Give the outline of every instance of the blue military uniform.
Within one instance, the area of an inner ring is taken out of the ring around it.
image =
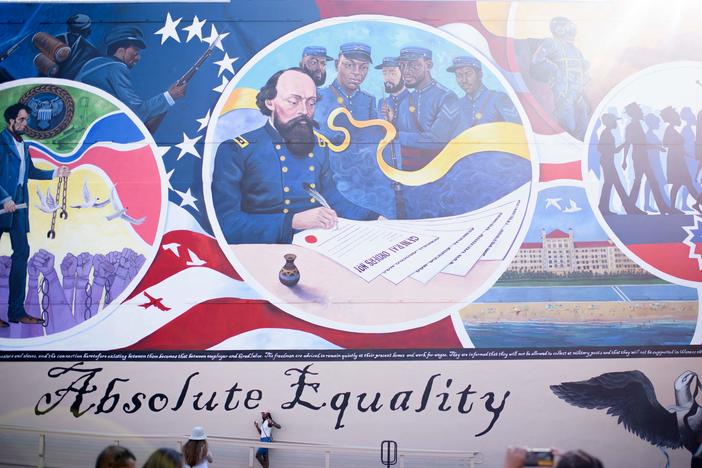
[[[460,120],[457,129],[458,133],[475,125],[493,122],[507,122],[520,123],[520,119],[516,109],[512,102],[506,93],[489,89],[482,85],[474,96],[466,95],[459,99],[459,106],[461,114]]]
[[[482,83],[473,96],[466,93],[459,101],[459,106],[461,113],[459,123],[456,129],[456,135],[475,125],[493,122],[499,122],[503,121],[516,123],[520,123],[520,118],[514,105],[506,93],[488,89]],[[482,73],[482,65],[479,60],[471,56],[459,56],[453,58],[452,65],[448,67],[447,71],[453,73],[460,68],[470,67],[477,73]]]
[[[29,153],[29,146],[27,142],[22,142],[24,157],[20,157],[15,141],[10,131],[6,128],[0,134],[0,204],[11,199],[17,204],[28,203],[29,199],[27,183],[29,179],[51,180],[54,175],[54,170],[42,170],[35,167]],[[5,213],[0,216],[0,236],[5,232],[9,233],[12,247],[11,266],[9,284],[8,317],[10,321],[16,321],[27,315],[23,306],[26,287],[27,266],[30,250],[27,238],[29,230],[29,209],[19,209],[12,213]]]
[[[137,92],[132,80],[131,71],[125,63],[112,56],[107,57],[96,57],[86,62],[81,69],[75,79],[103,90],[116,97],[134,111],[141,120],[145,122],[150,119],[166,112],[173,103],[168,101],[165,93],[159,94],[146,100],[142,99]],[[146,48],[143,39],[143,34],[139,28],[127,26],[120,26],[115,28],[107,35],[106,40],[108,47],[112,44],[125,41],[132,41],[141,48]]]
[[[330,113],[335,109],[339,107],[344,107],[349,110],[355,120],[367,120],[377,118],[376,103],[375,97],[359,88],[349,95],[343,89],[336,78],[329,86],[319,89],[318,94],[318,100],[314,116],[314,118],[320,125],[320,131],[334,142],[340,142],[343,138],[342,132],[332,132],[327,124],[327,119]],[[355,129],[346,124],[344,118],[337,118],[336,122],[337,126],[341,123],[353,133]]]
[[[395,125],[398,131],[398,138],[401,148],[403,168],[411,170],[418,169],[430,162],[451,139],[454,135],[459,114],[458,99],[455,93],[433,80],[423,88],[409,93],[408,97],[400,103]],[[406,47],[401,50],[399,61],[411,60],[421,57],[432,59],[432,53],[429,49],[418,47]]]
[[[380,127],[358,128],[352,126],[346,117],[342,116],[335,119],[335,124],[348,129],[351,137],[351,144],[344,152],[332,155],[331,166],[337,188],[346,198],[358,205],[368,208],[389,218],[395,218],[395,205],[391,182],[380,170],[376,161],[375,149],[382,136]],[[343,133],[331,130],[327,124],[328,115],[336,108],[343,107],[349,110],[354,119],[362,121],[378,118],[376,101],[375,97],[359,88],[349,95],[343,90],[337,78],[330,85],[317,91],[319,99],[315,112],[315,119],[320,125],[320,132],[336,144],[343,142]],[[354,42],[340,45],[340,54],[353,59],[371,62],[371,48],[367,44]]]
[[[227,242],[231,244],[258,243],[290,243],[293,237],[292,218],[294,214],[321,206],[319,201],[306,192],[304,184],[308,184],[321,194],[340,217],[358,220],[374,220],[379,216],[370,210],[356,206],[343,197],[335,186],[329,162],[328,148],[320,141],[315,144],[312,152],[304,156],[292,155],[275,128],[268,121],[264,126],[221,144],[216,155],[212,186],[212,195],[216,215]]]

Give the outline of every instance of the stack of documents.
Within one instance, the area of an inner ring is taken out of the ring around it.
[[[368,282],[381,276],[397,284],[410,277],[425,284],[441,272],[453,275],[465,276],[479,260],[503,260],[514,242],[524,219],[529,195],[529,183],[506,197],[480,209],[460,215],[441,218],[409,220],[355,221],[340,218],[336,229],[313,229],[300,232],[294,236],[293,244],[305,247],[328,257]]]

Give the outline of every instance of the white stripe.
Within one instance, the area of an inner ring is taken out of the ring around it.
[[[172,310],[162,311],[153,306],[146,309],[138,305],[150,302],[142,292],[108,314],[100,314],[85,322],[64,332],[44,337],[17,340],[5,339],[0,340],[0,348],[8,350],[23,350],[27,349],[46,350],[105,350],[121,348],[130,345],[154,332],[198,304],[216,298],[260,299],[260,295],[242,281],[231,278],[215,270],[202,267],[192,267],[179,272],[146,290],[153,298],[163,298],[162,304]]]
[[[338,346],[320,337],[310,333],[296,330],[271,328],[262,328],[260,329],[252,330],[227,339],[208,349],[213,350],[279,350],[302,349],[308,350],[317,349],[343,349]]]
[[[183,230],[192,231],[206,236],[212,238],[212,235],[207,233],[203,229],[193,216],[186,210],[175,203],[169,201],[166,222],[165,226],[166,232],[178,230]]]
[[[578,140],[569,134],[565,132],[553,135],[544,135],[533,132],[534,146],[537,150],[540,163],[549,163],[553,164],[579,161],[582,155],[586,154],[587,146],[584,142]]]

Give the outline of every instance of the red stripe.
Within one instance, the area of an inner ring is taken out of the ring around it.
[[[702,272],[696,259],[689,258],[690,251],[690,247],[682,243],[658,243],[656,244],[631,244],[627,246],[633,253],[653,267],[661,271],[681,279],[698,282],[702,282]]]
[[[184,230],[169,231],[163,236],[162,243],[153,262],[144,277],[126,300],[130,299],[150,287],[161,282],[179,272],[190,267],[186,264],[190,259],[188,248],[201,259],[206,261],[205,267],[218,271],[237,280],[242,280],[223,253],[215,239],[206,235]],[[180,243],[178,249],[179,257],[169,250],[163,250],[163,244]]]
[[[560,163],[541,163],[539,167],[540,175],[540,182],[548,182],[554,180],[564,179],[571,180],[582,180],[581,165],[581,161],[570,161],[572,162]]]
[[[198,304],[153,333],[126,348],[130,350],[202,350],[207,349],[227,339],[249,331],[264,328],[274,328],[296,330],[310,333],[345,349],[432,348],[443,349],[463,347],[457,336],[451,318],[447,317],[429,325],[410,330],[385,333],[369,333],[341,331],[308,323],[284,312],[264,301],[227,298],[219,298]]]

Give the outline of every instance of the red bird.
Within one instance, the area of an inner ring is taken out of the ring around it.
[[[145,291],[143,293],[149,300],[149,302],[143,304],[139,304],[140,307],[147,308],[154,306],[160,310],[165,311],[171,310],[171,308],[166,306],[162,303],[163,298],[155,298],[150,295]]]

